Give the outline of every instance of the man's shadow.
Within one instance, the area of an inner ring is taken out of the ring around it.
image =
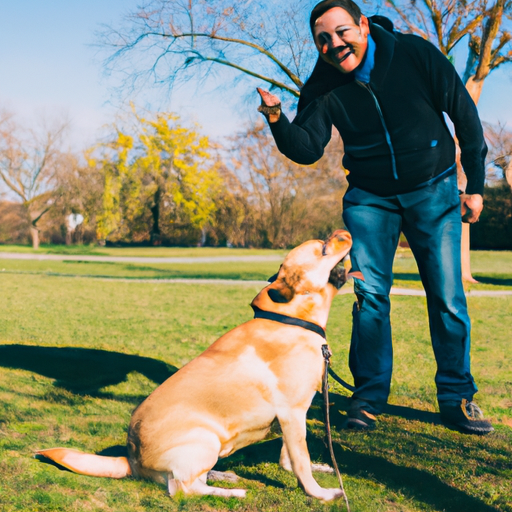
[[[94,349],[63,347],[45,347],[13,344],[11,345],[0,345],[0,366],[8,368],[24,369],[56,380],[55,385],[78,395],[104,396],[99,389],[108,386],[118,384],[126,380],[128,374],[135,371],[140,373],[159,385],[177,371],[177,368],[162,361],[146,357]]]

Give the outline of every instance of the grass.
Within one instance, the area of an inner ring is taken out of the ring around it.
[[[19,274],[23,273],[73,277],[77,276],[121,279],[165,279],[188,278],[252,280],[265,280],[278,271],[280,262],[276,261],[200,263],[175,263],[171,264],[149,263],[121,263],[78,261],[20,260],[0,260],[0,272]]]
[[[138,257],[190,257],[189,263],[113,262],[103,262],[80,260],[28,260],[0,259],[0,273],[37,274],[51,276],[112,278],[117,279],[165,279],[188,278],[249,280],[265,280],[279,269],[279,261],[243,261],[237,262],[215,261],[215,257],[224,256],[283,256],[283,251],[263,251],[220,248],[172,248],[108,249],[96,248],[104,253],[95,254],[85,251],[82,255]],[[465,286],[469,291],[488,290],[512,290],[512,251],[472,251],[472,272],[479,283]],[[399,248],[394,265],[395,286],[404,288],[421,289],[422,285],[418,273],[416,263],[410,250]],[[207,257],[213,260],[208,263],[193,261],[198,257]],[[67,246],[57,246],[56,254],[63,254],[58,252]],[[69,251],[78,251],[79,247],[70,246]]]
[[[169,499],[160,485],[144,481],[97,479],[63,472],[32,459],[34,449],[65,445],[96,453],[124,443],[130,412],[165,378],[201,352],[220,335],[252,316],[248,304],[260,288],[254,284],[236,286],[87,279],[44,275],[44,268],[31,267],[32,261],[19,263],[16,273],[0,273],[0,511],[186,511],[343,511],[342,503],[322,504],[303,495],[294,477],[278,467],[280,439],[274,439],[249,447],[219,462],[218,469],[236,471],[249,491],[246,500],[200,497]],[[349,393],[333,385],[331,417],[337,457],[353,512],[398,511],[512,512],[512,383],[510,321],[512,314],[512,297],[468,297],[468,303],[473,322],[472,366],[479,387],[478,402],[497,427],[494,434],[481,438],[463,435],[443,428],[438,421],[433,378],[435,371],[426,318],[424,297],[392,297],[392,320],[394,328],[395,367],[389,409],[379,422],[379,428],[369,435],[342,430]],[[347,364],[353,296],[340,295],[333,304],[328,329],[334,368],[340,375],[349,378]],[[510,288],[510,253],[477,254],[476,268],[501,283],[484,286]],[[314,461],[330,462],[323,441],[321,402],[315,399],[308,418],[308,445]],[[408,274],[405,283],[416,283],[413,263],[406,252],[395,264],[395,274]],[[142,270],[126,268],[126,264],[111,264],[97,269],[108,275],[134,275]],[[336,486],[334,476],[317,474],[317,478],[324,486]],[[268,276],[267,261],[246,266]],[[189,271],[205,272],[202,265],[190,265]],[[234,265],[217,264],[227,272]]]
[[[199,256],[210,257],[232,255],[237,255],[244,256],[251,255],[264,256],[277,254],[282,255],[288,251],[268,249],[246,249],[244,248],[236,249],[224,247],[192,247],[101,247],[97,245],[53,245],[42,244],[38,250],[34,250],[31,246],[23,245],[14,245],[0,244],[0,252],[11,252],[27,254],[83,255],[98,256],[135,257],[195,257]]]

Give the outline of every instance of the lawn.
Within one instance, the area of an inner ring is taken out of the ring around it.
[[[278,254],[284,255],[287,251],[283,250],[261,249],[244,249],[246,248],[235,249],[224,247],[113,247],[101,247],[95,244],[87,245],[50,245],[42,244],[38,250],[34,250],[31,246],[23,245],[12,245],[0,244],[0,252],[10,252],[30,254],[79,255],[102,256],[131,257],[195,257],[199,256],[206,257],[211,257],[231,255],[248,256],[261,256]]]
[[[98,479],[66,473],[31,458],[37,448],[65,446],[96,452],[124,444],[131,410],[168,376],[196,356],[225,331],[252,317],[248,304],[260,288],[250,283],[237,286],[74,278],[46,274],[43,267],[30,267],[37,262],[14,262],[20,265],[0,275],[0,510],[5,511],[196,511],[343,511],[342,503],[324,505],[304,496],[293,477],[278,466],[280,439],[274,439],[249,447],[218,463],[219,469],[236,471],[249,491],[245,500],[202,497],[169,499],[160,485],[143,481]],[[404,511],[475,512],[512,511],[512,369],[509,363],[512,353],[511,336],[512,296],[467,298],[473,322],[472,369],[480,389],[476,399],[496,426],[496,432],[481,439],[448,430],[439,424],[433,379],[435,369],[426,320],[424,297],[392,297],[395,350],[395,366],[390,405],[372,434],[348,432],[342,429],[349,393],[334,384],[331,415],[336,453],[353,512]],[[350,381],[347,362],[353,296],[340,294],[334,302],[328,327],[328,339],[334,354],[334,369]],[[478,287],[512,289],[511,253],[477,253],[474,263],[475,274],[491,281]],[[330,462],[323,440],[321,400],[315,399],[308,418],[308,445],[314,461]],[[405,252],[395,264],[395,275],[407,274],[402,283],[418,283],[409,253]],[[98,268],[100,275],[134,277],[139,270],[122,268],[122,263]],[[279,263],[262,262],[245,266],[264,277],[276,271]],[[336,486],[333,475],[315,475],[322,485]],[[212,264],[212,276],[216,265],[236,274],[233,264]],[[188,272],[204,272],[204,264],[190,265]]]
[[[219,248],[97,248],[93,249],[89,246],[82,246],[84,256],[110,256],[130,258],[144,258],[138,262],[104,262],[81,260],[66,260],[66,255],[78,256],[79,247],[58,246],[52,249],[45,248],[35,254],[62,254],[63,260],[42,260],[4,259],[0,257],[0,272],[15,274],[37,274],[50,276],[111,278],[116,279],[181,279],[186,278],[252,280],[265,280],[279,269],[280,259],[270,260],[267,258],[282,258],[287,251],[254,250]],[[473,274],[480,284],[466,286],[469,291],[488,290],[512,290],[512,251],[473,251],[471,256]],[[404,288],[421,289],[422,287],[413,255],[409,249],[399,248],[394,263],[395,286]],[[188,263],[154,263],[143,259],[149,257],[168,258],[176,257],[189,259]],[[263,261],[234,261],[226,262],[222,257],[257,256],[262,257]],[[19,246],[0,246],[0,254],[6,247],[16,252],[33,252],[30,248]],[[209,262],[197,261],[197,257],[210,258]],[[63,253],[67,249],[69,254]]]

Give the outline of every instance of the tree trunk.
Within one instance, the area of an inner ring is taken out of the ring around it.
[[[39,248],[39,232],[37,228],[32,225],[31,225],[30,229],[30,233],[32,240],[32,246],[34,250],[40,249]]]
[[[462,225],[461,256],[462,279],[470,283],[478,283],[478,281],[473,278],[471,270],[470,253],[470,224],[464,223]],[[471,75],[465,83],[465,86],[469,93],[475,104],[477,104],[481,94],[484,82],[484,79],[475,80],[475,75]],[[465,190],[465,184],[461,188],[459,183],[459,189]],[[458,162],[458,167],[460,167],[460,159]]]
[[[155,192],[154,199],[154,205],[150,208],[153,218],[153,222],[150,234],[150,243],[153,247],[161,244],[161,234],[159,225],[160,211],[161,191],[159,186]]]
[[[474,279],[471,272],[470,259],[470,223],[462,223],[461,253],[461,257],[462,277],[465,281],[472,283],[478,283],[477,279]]]
[[[484,82],[483,78],[480,80],[476,80],[474,75],[469,78],[465,84],[465,86],[469,93],[475,104],[477,104],[481,94]]]
[[[507,182],[511,188],[512,190],[512,158],[510,158],[510,160],[504,172],[505,178]]]

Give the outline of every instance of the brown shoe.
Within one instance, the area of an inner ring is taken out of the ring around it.
[[[444,425],[450,428],[453,428],[463,433],[479,435],[485,435],[495,430],[489,421],[485,419],[482,410],[478,407],[476,403],[462,399],[461,403],[439,403],[441,419]]]
[[[355,430],[371,430],[375,428],[376,424],[376,416],[367,410],[365,409],[373,409],[370,405],[362,401],[355,399],[352,403],[350,408],[347,414],[348,418],[344,428]]]

